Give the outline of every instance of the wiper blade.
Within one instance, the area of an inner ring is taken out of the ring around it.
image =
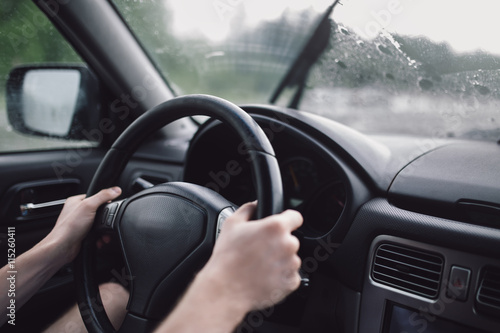
[[[331,29],[331,23],[329,19],[334,7],[341,0],[336,0],[333,4],[329,6],[323,14],[319,23],[311,34],[301,51],[277,87],[269,100],[271,104],[275,103],[285,88],[288,87],[298,86],[297,90],[293,98],[288,107],[293,108],[297,108],[303,93],[308,74],[312,66],[327,47],[330,39]]]

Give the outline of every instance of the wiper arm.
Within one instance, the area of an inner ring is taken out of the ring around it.
[[[324,13],[319,23],[311,34],[301,51],[275,90],[270,99],[270,103],[274,104],[280,95],[286,87],[298,86],[294,96],[288,107],[297,109],[304,91],[305,86],[308,74],[312,66],[327,47],[330,39],[331,29],[331,23],[329,19],[334,7],[341,0],[336,0],[333,4],[328,7]]]

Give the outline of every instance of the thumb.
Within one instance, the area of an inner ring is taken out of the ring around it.
[[[92,207],[95,211],[100,206],[105,203],[118,197],[121,193],[122,192],[120,187],[115,186],[115,187],[104,189],[100,191],[94,195],[85,199],[88,203],[90,207]]]
[[[257,201],[253,201],[255,202],[250,202],[243,205],[239,208],[228,218],[228,222],[232,223],[241,222],[245,222],[250,221],[256,209],[257,205]]]

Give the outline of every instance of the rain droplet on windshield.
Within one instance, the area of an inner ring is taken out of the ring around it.
[[[342,27],[339,28],[341,29],[339,29],[341,33],[345,34],[343,35],[348,35],[350,34],[348,30],[346,28]]]
[[[491,93],[491,90],[487,87],[477,84],[474,85],[474,86],[478,92],[482,95],[487,95]]]
[[[419,84],[422,90],[430,90],[433,86],[433,82],[427,79],[420,79]]]
[[[348,68],[347,67],[347,65],[345,63],[338,59],[335,59],[335,63],[340,67],[344,69]]]
[[[378,49],[383,53],[388,54],[386,55],[391,55],[391,51],[385,46],[381,44],[379,46],[378,44]]]

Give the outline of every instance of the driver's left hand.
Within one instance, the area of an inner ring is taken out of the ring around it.
[[[45,240],[55,242],[58,246],[65,257],[65,262],[69,263],[76,257],[80,249],[81,243],[89,231],[94,220],[97,209],[103,204],[116,198],[122,193],[120,187],[114,187],[105,189],[92,196],[87,198],[83,195],[72,196],[67,199],[54,227]]]

